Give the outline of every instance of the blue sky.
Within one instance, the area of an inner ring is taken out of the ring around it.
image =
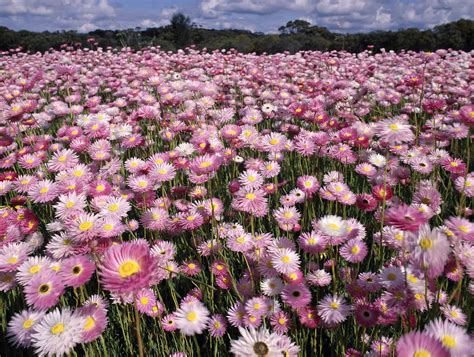
[[[315,25],[324,26],[335,32],[364,32],[374,30],[393,30],[410,27],[426,28],[462,18],[474,19],[474,1],[470,0],[0,0],[0,25],[18,30],[23,29],[40,31],[45,30],[51,31],[69,29],[85,32],[98,28],[107,29],[117,29],[166,25],[174,12],[180,11],[190,16],[195,23],[207,28],[239,28],[264,32],[277,32],[278,27],[293,19],[304,19]]]

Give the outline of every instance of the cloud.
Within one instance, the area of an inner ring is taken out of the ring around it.
[[[200,6],[203,16],[215,17],[224,13],[240,13],[266,15],[271,14],[282,10],[301,11],[311,11],[314,7],[312,0],[202,0]]]
[[[474,15],[474,1],[460,0],[325,0],[201,0],[200,5],[202,19],[232,19],[234,14],[245,15],[248,23],[254,22],[257,17],[259,30],[265,28],[268,32],[268,25],[280,18],[280,25],[297,18],[305,18],[315,25],[324,26],[333,31],[348,32],[362,32],[374,30],[396,30],[401,28],[414,27],[426,28],[462,18],[472,19]],[[204,25],[213,22],[207,21]]]
[[[147,0],[0,0],[0,24],[15,29],[28,29],[38,31],[72,29],[83,32],[98,28],[107,29],[141,28],[166,26],[174,13],[180,11],[191,17],[192,21],[207,28],[234,28],[265,32],[276,32],[279,27],[294,19],[303,19],[315,25],[327,27],[330,31],[343,32],[363,32],[375,30],[394,30],[411,27],[426,28],[463,18],[474,19],[474,1],[458,0],[272,0],[178,0],[161,0],[152,2]]]
[[[31,28],[31,24],[43,24],[43,29],[76,29],[82,31],[86,31],[97,28],[102,23],[107,20],[113,19],[116,15],[116,9],[106,0],[0,0],[0,17],[5,18],[19,25],[18,27]]]

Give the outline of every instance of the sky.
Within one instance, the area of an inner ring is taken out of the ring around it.
[[[174,12],[182,12],[191,17],[193,22],[206,28],[235,28],[268,33],[276,33],[279,27],[294,19],[303,19],[314,25],[323,26],[334,32],[366,32],[376,30],[395,30],[408,27],[427,28],[462,18],[474,19],[474,0],[0,0],[0,25],[17,30],[23,29],[37,31],[76,30],[80,32],[87,32],[98,28],[105,29],[145,28],[166,25]]]

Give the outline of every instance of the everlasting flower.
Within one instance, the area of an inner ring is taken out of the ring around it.
[[[350,315],[351,311],[350,306],[346,304],[342,297],[336,295],[332,296],[328,295],[318,303],[318,313],[322,320],[327,323],[331,325],[337,324],[343,322]]]
[[[66,308],[61,311],[57,309],[45,315],[41,321],[34,325],[31,339],[36,352],[41,355],[62,355],[70,352],[77,344],[82,342],[81,338],[82,336],[81,332],[84,322],[84,318],[73,312],[70,309]]]
[[[34,325],[41,321],[45,314],[44,312],[40,312],[33,310],[23,310],[23,311],[14,315],[11,319],[8,324],[7,332],[7,336],[10,342],[17,347],[30,347],[32,342],[31,339],[31,334],[32,334]]]
[[[278,342],[281,338],[279,334],[271,333],[265,329],[251,329],[247,330],[239,327],[239,331],[241,336],[238,340],[232,340],[231,345],[230,352],[234,354],[234,356],[239,357],[241,356],[256,357],[266,356],[271,357],[280,357],[282,354],[282,349],[279,347]]]
[[[209,319],[209,312],[207,308],[199,301],[191,301],[183,304],[174,314],[176,327],[180,330],[182,334],[187,335],[193,335],[202,333],[206,327]]]
[[[25,287],[25,297],[28,305],[33,306],[39,310],[47,309],[57,304],[61,295],[63,294],[65,287],[58,273],[52,270],[42,270],[31,279]]]
[[[152,280],[156,264],[155,259],[150,255],[149,246],[145,241],[141,240],[127,242],[110,247],[105,253],[99,265],[99,275],[104,288],[114,293],[127,293],[136,291],[148,287]]]
[[[427,334],[419,332],[411,332],[402,336],[398,341],[396,347],[397,355],[402,356],[426,356],[449,357],[450,353],[445,349],[441,343],[434,338]]]

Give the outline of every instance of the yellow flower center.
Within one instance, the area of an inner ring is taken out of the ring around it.
[[[96,188],[97,191],[101,192],[105,190],[105,186],[103,184],[99,184]]]
[[[207,168],[211,166],[212,165],[211,162],[207,161],[202,162],[199,166],[201,167],[199,168]]]
[[[353,246],[351,250],[352,254],[354,254],[354,255],[359,253],[360,251],[360,250],[359,246],[355,245],[356,246]]]
[[[23,325],[22,325],[24,329],[27,329],[31,328],[32,324],[33,326],[34,321],[32,319],[28,319],[24,321]]]
[[[58,161],[61,162],[67,161],[66,160],[66,156],[63,155],[63,156],[58,157]]]
[[[64,324],[60,323],[59,323],[55,325],[51,328],[51,333],[55,335],[63,332],[64,330]]]
[[[140,303],[143,305],[147,305],[149,301],[149,298],[145,296],[140,299]]]
[[[432,356],[431,353],[423,349],[416,351],[413,355],[413,357],[430,357]]]
[[[9,257],[11,258],[7,259],[7,263],[10,264],[14,264],[18,262],[18,258],[16,256],[12,256],[14,257]]]
[[[281,262],[285,263],[286,264],[290,262],[290,257],[286,255],[281,258]]]
[[[400,129],[398,124],[394,123],[392,124],[390,124],[389,127],[391,130],[396,132]]]
[[[95,325],[95,321],[91,316],[87,316],[85,325],[84,326],[84,330],[87,331],[91,330]]]
[[[335,302],[332,302],[330,305],[331,308],[335,310],[337,310],[339,308],[339,304]]]
[[[331,223],[327,225],[328,227],[329,228],[333,230],[339,230],[340,228],[341,227],[337,224],[335,223]]]
[[[118,210],[119,206],[117,203],[112,203],[114,204],[110,204],[108,207],[108,210],[111,212],[116,212]]]
[[[426,237],[427,238],[422,238],[419,243],[419,245],[423,250],[427,250],[431,248],[433,244],[432,240]]]
[[[196,312],[192,311],[187,313],[186,318],[188,321],[192,322],[196,321],[198,317]]]
[[[456,341],[452,336],[446,335],[447,336],[443,336],[442,340],[440,341],[444,343],[442,344],[449,348],[453,348],[456,347]]]
[[[132,260],[125,260],[119,267],[119,273],[120,277],[125,278],[129,277],[135,274],[140,271],[140,266],[136,261]]]
[[[108,223],[104,225],[103,228],[105,231],[111,231],[113,229],[113,225],[109,223]]]
[[[271,145],[275,145],[279,144],[280,140],[276,138],[274,138],[269,141],[269,142]]]
[[[459,226],[458,227],[458,228],[461,232],[466,233],[470,232],[469,231],[468,227],[463,225]]]
[[[147,186],[147,182],[145,181],[139,181],[138,184],[139,187],[143,188]]]
[[[44,187],[40,189],[40,193],[43,194],[48,192],[49,190],[49,188],[48,187]]]
[[[247,193],[245,197],[250,200],[252,200],[256,198],[256,195],[252,193]]]
[[[93,225],[93,223],[89,221],[84,221],[86,222],[81,223],[79,226],[80,231],[86,231],[91,229]]]
[[[74,207],[75,203],[72,201],[68,201],[69,202],[66,202],[65,206],[67,207],[65,208],[70,208]]]
[[[41,270],[41,266],[39,265],[33,265],[29,270],[29,271],[31,274],[35,274],[37,273]]]

